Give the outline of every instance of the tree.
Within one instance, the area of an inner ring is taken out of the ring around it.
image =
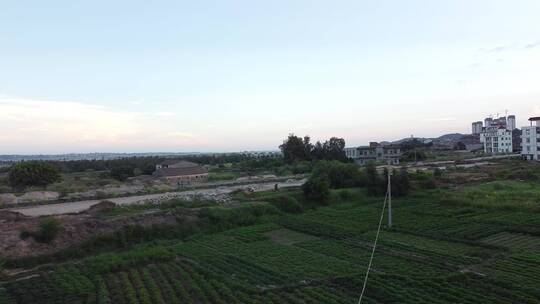
[[[344,149],[345,147],[345,140],[342,138],[333,137],[324,143],[323,148],[325,152],[325,159],[329,160],[333,160],[346,161],[347,159]]]
[[[315,145],[311,144],[309,135],[301,138],[293,134],[290,134],[280,147],[283,154],[284,160],[288,165],[298,161],[325,160],[338,160],[344,162],[348,161],[344,150],[345,146],[345,141],[343,138],[333,137],[323,143],[317,141]]]
[[[328,179],[324,177],[312,176],[302,187],[303,192],[305,197],[311,200],[315,201],[319,203],[325,203],[330,195],[330,187]]]
[[[428,158],[424,150],[418,148],[414,148],[412,149],[407,151],[403,153],[402,159],[408,161],[422,161]]]
[[[49,163],[42,161],[28,161],[18,163],[11,167],[8,173],[8,181],[11,186],[17,188],[33,186],[45,186],[62,180],[59,169],[55,166]]]
[[[409,176],[406,168],[401,168],[401,169],[398,175],[395,170],[393,171],[392,182],[392,195],[397,197],[402,196],[407,196],[409,193],[410,189],[410,185]]]
[[[311,153],[312,154],[312,158],[316,160],[320,160],[325,159],[325,150],[323,144],[319,141],[317,141],[313,147],[313,149]]]
[[[462,142],[461,141],[457,142],[454,146],[454,150],[466,150],[466,145]]]
[[[279,147],[283,154],[284,160],[287,164],[291,164],[297,161],[310,160],[310,155],[312,147],[309,136],[305,136],[303,139],[291,133],[286,140]]]
[[[370,195],[377,195],[381,194],[381,186],[384,187],[384,179],[381,179],[378,173],[375,165],[373,162],[369,162],[366,166],[365,170],[366,174],[366,187]],[[384,188],[383,191],[385,191]]]
[[[363,179],[358,167],[354,164],[347,163],[343,163],[335,160],[331,161],[322,161],[318,162],[313,171],[312,176],[319,177],[323,177],[327,179],[331,188],[340,188],[360,186],[364,183]]]
[[[127,165],[120,165],[122,166],[117,166],[112,168],[110,171],[111,177],[120,181],[124,181],[128,178],[134,176],[134,169],[131,167]]]

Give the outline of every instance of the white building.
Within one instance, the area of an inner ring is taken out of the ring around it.
[[[484,152],[488,154],[498,154],[511,153],[513,152],[512,135],[512,131],[508,130],[505,126],[491,126],[489,127],[485,127],[483,131],[480,135],[480,140],[484,147]]]
[[[507,129],[513,131],[515,128],[516,130],[516,117],[513,115],[511,115],[507,117]]]
[[[396,145],[382,145],[375,142],[371,142],[369,146],[365,146],[346,148],[344,150],[347,157],[352,159],[359,165],[365,165],[371,162],[376,163],[380,163],[398,165],[400,159],[402,155],[401,151],[400,146]]]
[[[482,131],[483,126],[483,122],[481,121],[477,121],[479,122],[473,122],[472,125],[472,134],[476,135],[481,133]]]
[[[528,160],[539,160],[540,146],[540,117],[533,117],[529,119],[531,125],[526,127],[522,127],[522,133],[521,137],[522,141],[522,153],[521,151],[522,156]]]

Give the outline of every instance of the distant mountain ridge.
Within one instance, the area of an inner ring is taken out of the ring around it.
[[[459,133],[450,133],[434,138],[412,137],[405,138],[398,140],[390,142],[384,142],[382,143],[395,144],[399,144],[413,140],[418,140],[425,143],[434,142],[451,142],[458,141],[470,135],[463,134]]]

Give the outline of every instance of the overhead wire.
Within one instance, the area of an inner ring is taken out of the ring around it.
[[[362,290],[357,304],[361,304],[364,295],[368,280],[370,271],[374,257],[381,229],[385,211],[388,199],[390,194],[389,188],[388,186],[386,195],[384,201],[379,222],[376,236],[374,242],[370,258],[363,285]]]

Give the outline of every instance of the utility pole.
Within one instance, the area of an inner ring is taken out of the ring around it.
[[[388,228],[391,228],[392,226],[392,203],[391,184],[391,176],[392,174],[391,167],[389,164],[388,173],[388,216]]]

